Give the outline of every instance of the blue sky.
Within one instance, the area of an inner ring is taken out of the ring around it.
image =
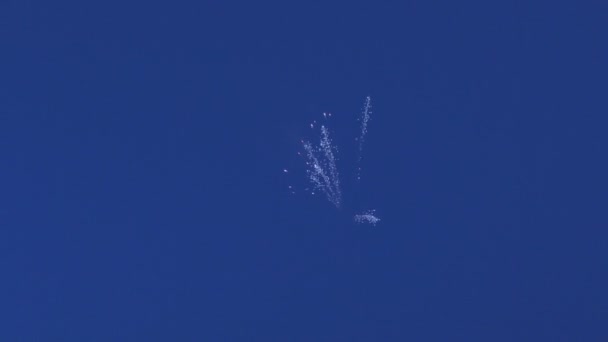
[[[605,320],[608,310],[608,244],[606,136],[606,5],[590,2],[411,1],[398,3],[334,2],[99,2],[11,0],[0,3],[0,174],[0,265],[1,341],[604,341],[608,336]],[[348,202],[377,209],[383,221],[376,227],[353,225],[346,212],[333,209],[322,197],[290,196],[286,183],[306,180],[284,179],[283,167],[301,167],[293,158],[308,123],[328,111],[336,115],[335,136],[348,159],[350,136],[363,101],[370,94],[375,108],[364,153],[364,177],[360,190],[348,189]]]

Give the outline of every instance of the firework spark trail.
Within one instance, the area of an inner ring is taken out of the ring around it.
[[[337,148],[333,145],[331,140],[329,136],[329,132],[327,128],[322,125],[321,128],[321,137],[320,146],[324,154],[327,168],[329,169],[329,173],[331,178],[331,185],[333,186],[333,190],[336,196],[340,200],[342,197],[339,176],[336,164],[336,160],[333,153],[335,149],[337,153]]]
[[[322,138],[320,147],[314,148],[310,142],[303,142],[303,146],[306,153],[308,170],[307,171],[310,180],[314,188],[324,193],[329,201],[337,207],[339,208],[341,204],[341,192],[339,186],[339,181],[336,182],[337,176],[337,169],[331,148],[331,143],[327,134],[322,137]],[[324,162],[320,162],[316,154],[323,152],[325,158],[321,157]],[[330,174],[327,173],[326,169],[329,169]],[[329,154],[331,158],[326,156]]]
[[[328,186],[330,183],[330,179],[326,174],[321,166],[319,161],[315,154],[315,150],[312,145],[308,142],[303,142],[303,146],[306,153],[307,161],[306,163],[308,167],[307,173],[312,184],[315,190],[319,190],[324,193],[327,197],[329,201],[333,203],[333,198],[335,198],[332,189]]]
[[[367,95],[364,105],[359,121],[361,121],[361,131],[359,137],[358,136],[359,147],[357,159],[357,180],[359,181],[361,177],[360,175],[361,171],[361,165],[363,146],[365,141],[365,137],[367,133],[367,126],[370,119],[371,109],[371,97]]]

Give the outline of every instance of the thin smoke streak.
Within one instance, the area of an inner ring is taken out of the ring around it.
[[[365,141],[365,137],[367,133],[367,128],[371,113],[371,97],[367,96],[365,100],[364,106],[359,121],[361,121],[361,125],[360,134],[358,138],[359,146],[357,158],[357,181],[360,181],[361,177],[361,165],[363,148]]]

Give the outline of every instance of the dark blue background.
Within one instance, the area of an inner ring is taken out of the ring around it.
[[[607,85],[606,4],[578,2],[490,1],[325,2],[121,1],[116,2],[4,0],[0,10],[0,341],[605,341],[608,337],[608,280]],[[367,94],[375,100],[366,150],[365,180],[359,196],[367,207],[376,207],[383,221],[376,228],[354,225],[322,199],[289,195],[281,170],[290,161],[300,129],[324,111],[354,118]]]

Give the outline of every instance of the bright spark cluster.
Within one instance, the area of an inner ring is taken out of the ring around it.
[[[354,216],[354,219],[356,223],[368,223],[372,225],[374,225],[381,220],[376,216],[375,215],[375,210],[369,210],[369,211],[362,213],[364,214],[359,214]]]

